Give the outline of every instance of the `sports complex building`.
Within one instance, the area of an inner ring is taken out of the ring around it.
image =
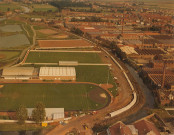
[[[4,68],[2,72],[2,76],[0,76],[4,79],[20,79],[24,80],[33,79],[50,80],[76,80],[76,72],[75,67],[42,67],[38,68],[30,67],[10,67],[8,68]]]

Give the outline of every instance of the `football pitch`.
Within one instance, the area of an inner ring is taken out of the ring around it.
[[[100,57],[98,53],[92,53],[76,52],[30,52],[25,62],[28,63],[58,63],[60,61],[78,61],[80,63],[102,63]]]
[[[51,83],[35,84],[31,84],[23,83],[21,84],[4,84],[4,85],[0,90],[0,105],[1,103],[0,110],[3,111],[14,111],[22,104],[26,106],[28,108],[33,108],[37,102],[43,102],[46,108],[65,108],[66,111],[75,110],[79,111],[86,110],[95,110],[100,109],[106,106],[107,106],[110,101],[110,97],[108,93],[106,91],[99,87],[91,84],[85,84],[69,83],[59,84]]]

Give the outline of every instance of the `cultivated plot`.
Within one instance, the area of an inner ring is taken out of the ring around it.
[[[20,26],[21,25],[4,25],[6,26],[1,26],[0,29],[0,31],[5,32],[21,32],[22,30]]]
[[[16,9],[19,9],[17,10],[21,9],[20,5],[16,3],[1,3],[0,6],[0,11],[5,12],[9,10],[9,8],[11,12],[12,11]]]
[[[4,37],[0,37],[0,48],[4,48],[15,47],[25,45],[29,45],[30,43],[27,37],[23,34],[15,34],[17,35],[13,35]]]
[[[32,4],[33,10],[37,12],[43,12],[52,11],[56,11],[57,9],[57,8],[48,4]]]
[[[110,101],[110,98],[106,91],[97,86],[89,84],[52,84],[54,83],[48,84],[5,84],[4,85],[0,90],[0,105],[1,103],[0,110],[3,111],[13,111],[17,108],[18,108],[20,104],[22,104],[29,108],[31,108],[35,106],[36,102],[43,102],[47,108],[65,108],[65,110],[94,110],[99,109],[106,106]]]
[[[20,55],[20,51],[0,51],[0,61],[2,62],[3,61],[12,59],[18,57]]]

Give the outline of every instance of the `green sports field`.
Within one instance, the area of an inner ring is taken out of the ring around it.
[[[98,53],[91,53],[75,52],[30,52],[25,62],[28,63],[58,63],[60,61],[78,61],[80,63],[102,63],[100,57]]]
[[[88,84],[58,84],[49,83],[45,84],[4,84],[4,88],[0,88],[0,110],[3,111],[13,111],[21,104],[25,105],[26,107],[30,108],[35,106],[36,102],[43,102],[47,108],[60,108],[62,107],[66,109],[64,110],[94,110],[99,109],[107,105],[110,99],[108,95],[104,90],[97,86]]]
[[[108,66],[91,65],[93,66],[89,65],[83,65],[85,66],[80,65],[82,66],[75,66],[76,72],[76,81],[79,82],[90,82],[98,84],[112,84],[113,86],[113,87],[108,89],[112,94],[115,97],[117,93],[117,86],[115,82],[111,73],[111,68],[110,70]],[[35,65],[32,64],[28,65],[24,65],[21,67],[34,67],[38,68],[47,66],[48,67],[55,67],[52,65]]]
[[[98,84],[112,84],[113,86],[114,87],[107,89],[113,94],[111,95],[116,96],[117,92],[117,86],[115,82],[108,66],[76,66],[78,67],[74,67],[76,68],[77,80],[77,81],[82,82],[92,82]]]

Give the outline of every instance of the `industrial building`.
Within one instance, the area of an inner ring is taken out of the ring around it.
[[[6,79],[19,79],[24,80],[33,79],[50,80],[76,80],[76,74],[75,67],[40,67],[40,70],[39,68],[29,67],[7,67],[9,68],[4,68],[2,72],[1,78]],[[73,63],[77,64],[76,62]]]
[[[64,119],[64,108],[45,108],[46,116],[46,120],[53,120],[60,119]],[[32,116],[32,112],[34,108],[27,108],[29,118],[33,117]]]
[[[39,75],[39,79],[44,80],[44,79],[47,80],[76,80],[76,72],[74,67],[41,67],[40,70]]]
[[[5,79],[30,79],[35,76],[35,73],[36,71],[34,67],[7,67],[9,68],[4,68],[2,72],[2,76],[0,77],[3,77]]]

